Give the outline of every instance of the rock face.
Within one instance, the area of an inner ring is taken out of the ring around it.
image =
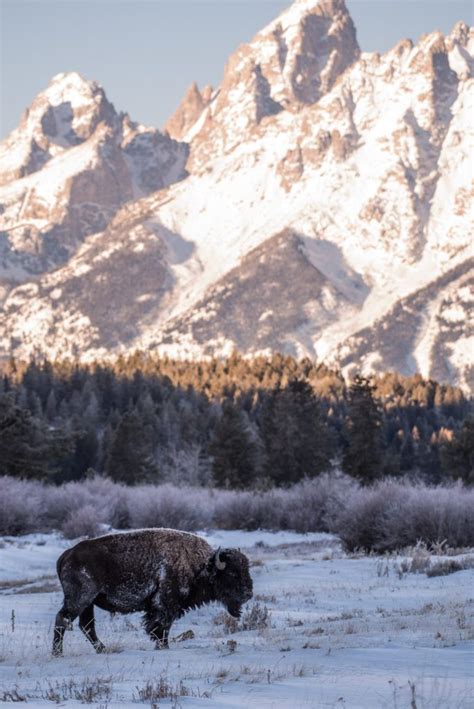
[[[11,284],[23,280],[66,262],[88,235],[103,231],[116,211],[127,201],[160,189],[184,177],[188,148],[157,131],[132,122],[126,115],[117,113],[98,83],[86,81],[76,73],[57,75],[25,113],[18,128],[0,145],[0,286],[5,293]]]
[[[202,350],[205,355],[211,355],[217,350],[230,354],[234,343],[239,343],[239,348],[247,352],[270,351],[284,351],[297,356],[304,351],[289,333],[296,333],[303,342],[308,334],[305,330],[311,318],[311,337],[321,331],[345,312],[354,310],[354,298],[343,292],[312,263],[306,248],[304,239],[289,230],[284,230],[251,251],[242,258],[240,264],[209,288],[203,298],[195,303],[192,310],[172,320],[163,331],[159,340],[163,346],[178,338],[191,338]]]
[[[473,186],[471,157],[474,34],[460,22],[447,37],[437,33],[423,36],[417,45],[405,39],[384,55],[360,53],[353,23],[342,0],[299,0],[229,59],[220,88],[190,88],[163,133],[134,124],[111,107],[100,88],[69,74],[55,79],[4,145],[16,145],[13,156],[6,148],[2,160],[0,257],[7,283],[0,320],[0,353],[26,356],[39,347],[49,355],[73,353],[87,357],[104,356],[140,346],[175,356],[223,355],[235,348],[251,354],[276,350],[319,358],[347,369],[417,371],[473,389],[472,277]],[[14,278],[24,284],[11,289]]]
[[[269,118],[284,111],[298,113],[303,107],[317,103],[334,85],[339,76],[360,57],[354,24],[347,11],[343,0],[324,0],[318,3],[305,0],[297,0],[285,13],[258,34],[251,43],[240,46],[228,61],[221,86],[201,112],[198,125],[188,127],[193,137],[190,164],[193,173],[205,168],[210,156],[215,157],[230,151],[243,141],[251,139],[255,133],[264,133],[264,126],[259,130],[260,124]]]
[[[194,81],[186,92],[181,103],[165,125],[165,131],[173,138],[177,140],[181,140],[185,138],[187,133],[194,125],[204,110],[210,103],[212,96],[212,86],[206,86],[201,92]]]

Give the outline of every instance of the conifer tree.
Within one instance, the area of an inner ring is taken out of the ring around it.
[[[454,435],[451,441],[447,441],[443,446],[441,450],[441,459],[443,467],[453,478],[462,480],[466,485],[474,485],[474,416],[470,416],[464,421],[460,431]]]
[[[259,466],[261,454],[260,446],[256,434],[252,429],[244,412],[237,407],[231,400],[225,400],[222,407],[222,415],[215,429],[209,449],[209,453],[213,460],[213,474],[215,483],[218,487],[237,488],[244,488],[252,486],[255,482]]]
[[[5,394],[0,397],[0,474],[31,478],[45,478],[54,474],[60,461],[68,456],[72,449],[72,439],[61,431],[48,427],[39,419],[34,417],[29,410],[16,405],[11,394]]]
[[[343,456],[342,465],[344,472],[369,484],[382,474],[382,415],[380,406],[374,395],[374,387],[365,377],[357,376],[356,377],[348,392],[348,407],[345,433],[347,447]]]
[[[144,426],[142,421],[136,409],[125,413],[121,418],[112,436],[106,462],[106,474],[114,480],[132,485],[140,482],[156,480],[158,472],[153,453],[153,442],[148,427]]]
[[[276,388],[264,409],[262,426],[267,455],[266,468],[266,477],[279,485],[286,485],[296,482],[306,476],[313,477],[329,467],[331,446],[329,432],[322,419],[319,402],[308,382],[300,379],[292,379],[284,389]]]

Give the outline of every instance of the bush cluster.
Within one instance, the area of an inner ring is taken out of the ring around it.
[[[0,535],[19,535],[33,532],[59,530],[68,538],[97,535],[108,526],[118,529],[149,527],[169,527],[192,531],[207,528],[289,530],[301,532],[329,531],[339,535],[347,550],[363,549],[381,552],[398,549],[424,541],[428,546],[443,541],[451,547],[474,546],[474,489],[459,485],[430,487],[422,483],[386,479],[368,487],[343,474],[325,474],[316,478],[305,480],[287,489],[276,488],[260,492],[217,490],[198,487],[178,487],[171,484],[128,487],[100,477],[65,484],[57,487],[6,476],[0,478]]]

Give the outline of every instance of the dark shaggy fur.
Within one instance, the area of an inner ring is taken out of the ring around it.
[[[252,584],[247,557],[236,549],[213,550],[205,540],[193,534],[167,529],[149,529],[108,535],[80,542],[59,557],[56,568],[64,591],[64,603],[57,615],[54,630],[53,655],[62,654],[64,632],[78,616],[80,628],[99,653],[105,650],[104,646],[97,636],[94,621],[94,605],[111,612],[128,613],[139,611],[144,613],[143,623],[146,631],[159,647],[167,647],[171,624],[188,610],[213,601],[221,601],[233,617],[239,617],[242,605],[252,597]]]

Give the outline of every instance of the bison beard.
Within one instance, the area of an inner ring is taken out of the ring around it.
[[[128,613],[139,611],[144,612],[143,623],[146,631],[158,647],[167,647],[170,626],[188,610],[213,601],[221,601],[233,617],[239,617],[242,605],[252,597],[252,582],[249,572],[248,559],[237,549],[213,550],[205,540],[193,534],[168,529],[150,529],[109,535],[81,542],[62,554],[57,563],[57,569],[64,593],[64,603],[56,617],[53,644],[53,655],[62,655],[64,631],[79,617],[79,626],[98,653],[106,650],[95,631],[94,606],[113,612]]]

